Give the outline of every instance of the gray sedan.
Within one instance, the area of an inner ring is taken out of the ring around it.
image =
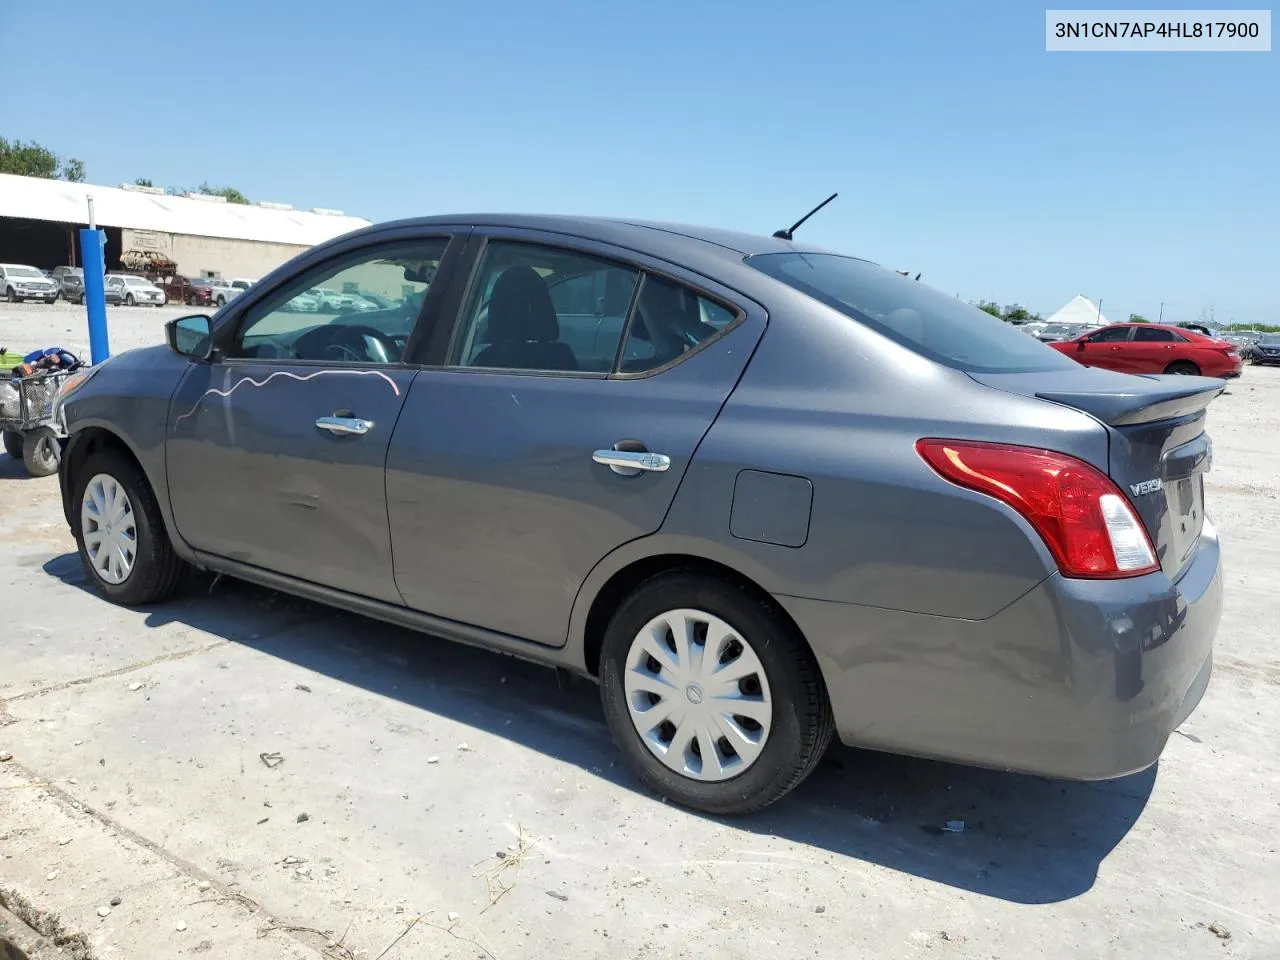
[[[758,810],[795,788],[817,764],[833,735],[853,745],[1066,778],[1111,778],[1150,766],[1206,689],[1222,600],[1218,537],[1205,515],[1203,476],[1212,462],[1205,413],[1225,382],[1195,377],[1136,377],[1083,367],[1003,322],[891,270],[792,241],[672,225],[586,219],[486,216],[405,220],[349,234],[299,255],[216,313],[170,321],[168,346],[128,352],[67,380],[58,408],[70,437],[60,468],[64,508],[89,579],[106,598],[128,605],[163,601],[190,564],[417,629],[596,677],[607,721],[622,752],[649,787],[691,808],[726,814]],[[296,307],[315,288],[381,293],[377,309],[329,318]]]

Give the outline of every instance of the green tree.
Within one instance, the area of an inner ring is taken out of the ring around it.
[[[141,177],[134,180],[134,185],[141,187],[146,187],[150,188],[154,186],[153,182],[148,178]]]
[[[976,304],[977,308],[997,318],[1002,318],[1002,311],[1000,306],[992,301],[981,300]]]
[[[207,182],[203,182],[194,192],[212,196],[223,196],[229,203],[250,204],[250,199],[236,188],[227,186],[219,187],[213,187]]]
[[[55,153],[35,142],[10,141],[0,138],[0,173],[12,174],[49,179],[63,179],[74,182],[83,182],[85,178],[84,163],[77,159],[68,159],[64,165]]]
[[[1019,324],[1023,324],[1043,319],[1037,314],[1032,313],[1024,307],[1020,305],[1014,304],[1005,307],[1002,316],[1008,322]]]
[[[1145,316],[1135,313],[1131,313],[1129,316],[1128,322],[1133,323],[1146,323],[1150,322]]]

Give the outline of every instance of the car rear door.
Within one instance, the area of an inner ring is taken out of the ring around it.
[[[176,391],[170,410],[166,456],[170,497],[178,533],[197,550],[328,587],[392,603],[402,603],[394,583],[383,471],[390,438],[416,370],[401,358],[418,317],[434,310],[429,282],[451,239],[439,229],[428,232],[405,231],[384,240],[354,239],[288,277],[243,298],[219,324],[215,337],[220,353],[211,363],[194,363]],[[345,317],[296,312],[290,304],[310,286],[338,279],[404,297],[388,310]]]
[[[1179,358],[1182,354],[1177,348],[1186,346],[1186,338],[1160,327],[1137,325],[1134,329],[1133,339],[1126,349],[1131,367],[1131,372],[1152,373],[1163,373],[1168,366]]]
[[[478,228],[470,283],[454,297],[460,305],[451,343],[436,344],[432,363],[415,378],[391,442],[387,463],[387,492],[397,585],[409,606],[427,613],[553,646],[564,645],[572,602],[592,567],[618,546],[659,529],[694,452],[732,390],[766,325],[762,308],[697,274],[608,245],[531,231]],[[560,284],[590,274],[590,314]],[[689,330],[683,345],[671,332]]]

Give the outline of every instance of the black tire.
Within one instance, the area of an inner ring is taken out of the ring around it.
[[[6,298],[9,303],[15,303],[19,302],[16,292],[13,287],[8,287],[6,291]]]
[[[58,472],[61,456],[61,443],[50,427],[40,427],[22,434],[22,458],[28,473],[34,477],[45,477],[52,476]]]
[[[824,684],[811,650],[792,624],[773,603],[747,587],[693,571],[673,571],[645,581],[619,606],[606,631],[601,653],[600,679],[603,709],[615,742],[648,788],[682,805],[716,815],[740,815],[757,811],[779,800],[802,782],[819,763],[833,736],[834,724]],[[703,611],[726,621],[749,642],[764,669],[773,702],[772,729],[760,755],[743,773],[723,781],[709,782],[688,778],[662,764],[645,746],[630,717],[623,682],[631,642],[648,622],[664,612],[687,608]]]
[[[1201,372],[1199,367],[1194,362],[1182,360],[1173,362],[1167,366],[1164,372],[1168,374],[1198,376]]]
[[[11,457],[15,459],[23,459],[23,437],[21,433],[17,431],[3,431],[2,436],[3,447],[6,453]]]
[[[108,448],[92,454],[86,458],[73,479],[72,516],[78,551],[88,579],[105,598],[122,605],[135,606],[158,602],[170,596],[177,586],[185,565],[174,551],[166,529],[157,499],[148,480],[136,463],[120,451]],[[129,575],[119,584],[108,583],[97,574],[85,545],[83,525],[80,516],[82,503],[90,480],[100,474],[107,474],[124,488],[133,508],[136,536],[135,564]]]
[[[130,293],[125,296],[124,301],[125,305],[127,305],[131,307],[136,305],[136,301],[133,295]]]
[[[216,307],[220,308],[226,305],[226,300],[224,296],[218,296],[216,300]]]

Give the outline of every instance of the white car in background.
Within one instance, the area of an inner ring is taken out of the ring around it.
[[[144,278],[132,275],[110,274],[105,277],[105,282],[108,300],[118,302],[128,306],[140,305],[163,306],[167,299],[163,290]]]
[[[214,306],[220,308],[244,292],[247,287],[240,287],[234,286],[234,281],[230,281],[220,278],[208,278],[212,288],[212,302]]]
[[[51,304],[58,298],[58,285],[49,277],[33,266],[14,264],[0,264],[0,292],[11,304],[30,299],[38,299]]]

